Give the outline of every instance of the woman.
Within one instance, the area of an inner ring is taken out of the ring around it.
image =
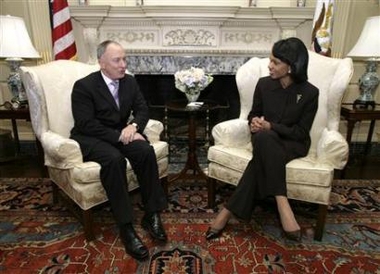
[[[259,79],[253,98],[253,105],[248,117],[249,126],[252,134],[251,138],[253,146],[253,158],[248,164],[236,189],[231,198],[212,223],[206,233],[207,240],[219,237],[228,221],[233,216],[246,220],[250,220],[254,207],[255,201],[264,199],[268,197],[275,197],[282,227],[286,237],[292,240],[301,240],[301,229],[295,218],[287,197],[285,164],[294,159],[305,156],[308,152],[311,142],[309,133],[318,107],[318,89],[307,81],[308,51],[302,41],[297,38],[289,38],[276,42],[273,46],[269,64],[269,76]]]

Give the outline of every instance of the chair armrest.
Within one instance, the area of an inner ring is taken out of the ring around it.
[[[243,119],[232,119],[219,123],[213,127],[212,131],[212,135],[214,139],[215,145],[223,145],[229,147],[242,147],[251,145],[251,135],[248,124],[247,120]]]
[[[56,133],[48,131],[41,134],[41,143],[44,150],[45,161],[45,165],[63,169],[69,169],[73,167],[78,164],[83,163],[83,157],[79,145],[76,141],[62,136]]]
[[[144,130],[144,134],[148,137],[148,140],[152,143],[160,141],[160,134],[162,133],[163,129],[163,125],[160,121],[152,119],[149,119],[147,124]]]
[[[322,135],[318,143],[317,148],[317,157],[319,162],[327,163],[331,165],[336,169],[343,169],[346,164],[348,160],[349,150],[348,143],[339,131],[329,130],[325,128],[322,133]]]

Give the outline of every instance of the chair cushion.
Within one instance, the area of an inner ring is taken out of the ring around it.
[[[287,183],[296,184],[309,185],[328,186],[331,184],[334,169],[327,163],[321,163],[310,157],[305,157],[293,160],[286,165],[286,177]],[[210,162],[209,171],[209,176],[217,179],[221,179],[221,174],[220,174],[222,167],[224,167],[231,172],[237,172],[239,180],[249,162],[252,157],[252,153],[249,149],[234,148],[218,145],[216,145],[209,148],[207,157]],[[217,166],[219,167],[219,171],[212,170]],[[228,181],[223,178],[222,178],[223,181]],[[210,165],[213,163],[217,165]],[[225,178],[226,174],[223,175]]]
[[[243,173],[245,169],[252,157],[252,150],[241,148],[237,148],[220,145],[216,145],[209,148],[207,157],[210,162],[214,162],[218,164],[240,172]]]
[[[100,172],[100,165],[95,162],[85,162],[75,166],[72,171],[72,178],[75,182],[83,184],[87,184],[101,181],[99,176]],[[157,160],[159,161],[168,157],[168,147],[167,143],[162,141],[158,141],[153,144]],[[131,165],[127,159],[127,173],[132,171]]]
[[[76,182],[72,178],[72,169],[63,170],[56,168],[52,167],[48,167],[50,179],[69,197],[83,210],[87,210],[93,207],[103,203],[107,201],[107,196],[103,187],[100,181],[94,183],[88,184],[84,184]]]
[[[330,164],[321,162],[315,160],[310,157],[304,157],[297,159],[293,160],[286,165],[286,178],[287,184],[294,184],[316,186],[323,186],[327,187],[331,185],[332,179],[333,181],[334,170]]]

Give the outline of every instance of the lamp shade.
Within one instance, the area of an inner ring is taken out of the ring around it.
[[[355,45],[347,55],[351,57],[368,58],[376,58],[380,57],[380,16],[374,16],[367,19],[363,29],[359,38]]]
[[[16,17],[8,15],[0,15],[0,58],[39,58],[40,56],[32,44],[29,36],[23,19],[19,17]]]

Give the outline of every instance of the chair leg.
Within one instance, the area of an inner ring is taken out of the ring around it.
[[[52,189],[53,203],[56,204],[59,202],[59,189],[57,185],[52,181],[51,180]]]
[[[166,175],[164,178],[163,176],[160,180],[164,190],[166,196],[168,199],[168,178]]]
[[[213,208],[215,205],[215,195],[216,179],[208,177],[207,184],[208,182],[208,206],[209,208]]]
[[[76,204],[65,195],[60,193],[60,190],[58,186],[52,181],[52,185],[53,203],[58,203],[62,198],[62,201],[70,212],[76,217],[83,226],[86,240],[90,242],[91,241],[95,239],[95,234],[93,228],[93,218],[91,209],[85,210],[80,209]]]
[[[89,210],[82,210],[82,214],[84,231],[86,240],[89,242],[95,239],[95,236],[93,228],[93,218],[91,209],[87,209]]]
[[[329,206],[320,204],[318,208],[318,213],[316,227],[315,231],[314,240],[319,241],[321,241],[323,236],[324,229],[327,213],[327,209],[328,207]]]

